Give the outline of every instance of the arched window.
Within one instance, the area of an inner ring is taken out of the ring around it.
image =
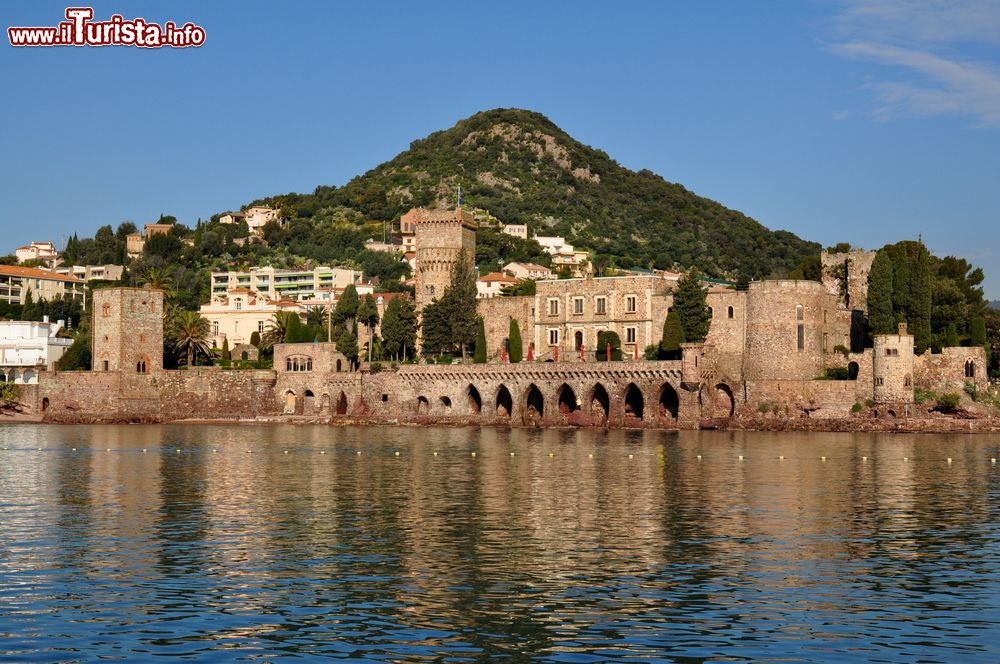
[[[730,320],[734,318],[734,307],[732,306],[728,306],[727,311],[727,316]]]
[[[910,387],[912,386],[912,382],[911,375],[907,374],[904,379],[904,386],[906,387]]]
[[[108,303],[104,303],[102,307],[102,317],[110,317],[110,315],[111,305]]]
[[[804,310],[803,305],[799,304],[796,307],[796,320],[798,321],[797,328],[797,349],[800,351],[804,350],[804,325],[802,321],[804,320]]]
[[[799,304],[796,307],[796,321],[804,321],[804,310],[803,305]]]
[[[712,318],[714,315],[714,311],[712,307],[708,307],[708,312],[709,318]]]
[[[975,378],[975,362],[971,359],[966,361],[965,366],[965,377],[970,378]]]

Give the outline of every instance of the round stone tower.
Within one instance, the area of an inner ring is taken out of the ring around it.
[[[887,404],[894,403],[914,403],[913,382],[914,354],[913,336],[907,333],[907,323],[900,323],[897,334],[876,334],[873,339],[873,399],[875,403]]]
[[[807,280],[769,280],[751,283],[747,294],[746,327],[746,346],[744,358],[744,376],[746,380],[807,380],[815,378],[822,373],[824,317],[828,313],[830,299],[821,283]]]

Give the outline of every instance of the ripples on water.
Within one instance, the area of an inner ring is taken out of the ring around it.
[[[87,427],[0,426],[0,504],[0,661],[88,662],[98,658],[219,661],[322,657],[386,661],[663,661],[748,660],[759,661],[1000,662],[1000,561],[997,446],[992,437],[757,434],[383,428],[168,426]]]

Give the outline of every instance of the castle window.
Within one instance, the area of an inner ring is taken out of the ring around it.
[[[559,330],[556,328],[550,328],[548,331],[548,341],[550,346],[559,346]]]
[[[559,316],[559,300],[555,298],[548,299],[548,316]]]
[[[907,387],[911,387],[912,385],[912,381],[910,375],[907,374],[904,379],[904,386]]]
[[[262,320],[258,322],[258,333],[260,334],[264,334],[265,326],[265,322]]]
[[[714,315],[714,311],[712,307],[708,307],[707,309],[709,318],[712,318]]]
[[[107,372],[108,370],[109,372],[109,360],[103,360],[102,363],[103,371]]]
[[[607,301],[605,296],[597,296],[595,299],[595,314],[600,315],[605,315],[607,312]]]
[[[637,332],[637,328],[633,326],[629,326],[625,328],[626,343],[636,343]]]
[[[293,372],[309,372],[313,369],[311,357],[304,357],[294,356],[286,358],[286,371]]]
[[[215,337],[219,335],[219,322],[217,321],[213,321],[212,324],[212,333]]]
[[[800,321],[804,321],[804,310],[803,305],[799,304],[796,307],[796,320]]]
[[[637,300],[636,296],[632,295],[628,295],[626,298],[626,313],[636,313],[637,309]]]
[[[975,378],[975,364],[973,360],[967,360],[965,364],[965,377],[970,378]]]
[[[829,335],[828,333],[824,332],[822,338],[822,353],[826,353],[828,349],[828,345]]]
[[[797,326],[797,349],[800,351],[804,350],[804,325],[800,323]]]
[[[584,299],[581,297],[573,297],[573,315],[582,315],[584,307]]]
[[[105,303],[102,307],[102,317],[110,317],[110,314],[111,306],[109,303]]]
[[[883,377],[877,377],[875,380],[875,384],[878,386],[882,386],[884,385],[884,381]]]
[[[730,320],[734,318],[734,307],[730,305],[727,309],[727,316]]]

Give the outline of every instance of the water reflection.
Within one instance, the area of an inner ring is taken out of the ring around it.
[[[294,427],[38,427],[0,427],[0,534],[0,660],[89,661],[103,654],[133,660],[166,656],[212,661],[294,654],[390,661],[540,658],[552,661],[661,660],[692,662],[715,659],[825,661],[838,657],[884,661],[997,661],[1000,657],[1000,556],[996,446],[988,437],[434,429]]]

